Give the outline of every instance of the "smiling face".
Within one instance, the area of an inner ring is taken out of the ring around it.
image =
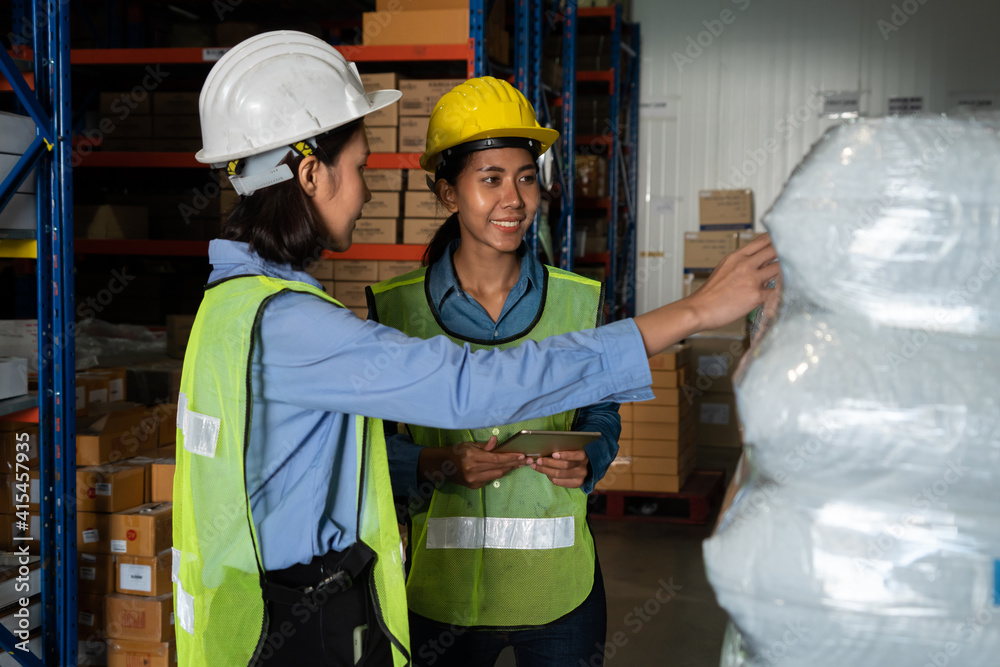
[[[475,244],[501,252],[515,252],[534,218],[540,199],[536,165],[530,152],[521,148],[497,148],[471,153],[465,167],[452,186],[445,184],[440,194],[443,202],[450,212],[458,212],[463,246]]]

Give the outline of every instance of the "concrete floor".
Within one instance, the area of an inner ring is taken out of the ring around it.
[[[708,526],[689,526],[637,521],[592,520],[591,524],[605,581],[608,609],[606,664],[611,667],[718,667],[727,616],[718,605],[705,575],[700,543],[711,534],[714,517]],[[699,451],[699,466],[725,468],[732,473],[739,451],[705,448],[709,451]],[[508,648],[496,663],[496,667],[516,667],[512,652]]]

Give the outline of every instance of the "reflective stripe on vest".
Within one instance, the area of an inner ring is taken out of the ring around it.
[[[530,468],[520,468],[477,491],[448,481],[430,496],[411,501],[411,557],[407,589],[410,610],[438,622],[462,626],[499,627],[542,625],[554,621],[579,606],[592,590],[594,571],[594,543],[586,521],[586,496],[581,490],[558,487]],[[457,344],[469,344],[473,350],[516,347],[526,341],[594,327],[599,321],[603,302],[600,283],[546,266],[542,306],[534,323],[518,336],[498,341],[468,341],[446,330],[431,307],[425,268],[370,287],[369,308],[379,321],[421,339],[444,334]],[[483,414],[484,429],[444,430],[408,425],[415,442],[425,446],[448,446],[467,441],[485,442],[494,433],[501,442],[521,429],[571,430],[576,411],[572,411],[514,424],[492,424],[488,411]],[[524,572],[530,572],[531,586],[523,586]]]
[[[252,404],[250,373],[258,322],[269,299],[285,291],[305,292],[340,306],[324,293],[308,284],[259,276],[245,276],[214,283],[207,291],[197,315],[185,355],[177,417],[177,467],[175,475],[172,563],[178,663],[187,667],[249,664],[268,653],[266,608],[260,584],[263,573],[259,543],[245,487],[245,457]],[[377,554],[372,574],[372,592],[380,611],[377,620],[391,639],[394,667],[409,665],[408,632],[403,578],[381,421],[355,417],[356,442],[344,444],[356,447],[360,464],[358,472],[359,538]],[[290,530],[316,530],[309,526],[289,526]]]

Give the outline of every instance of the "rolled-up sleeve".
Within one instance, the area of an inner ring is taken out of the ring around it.
[[[513,423],[605,401],[623,402],[652,399],[650,373],[640,333],[632,320],[624,320],[596,329],[550,337],[540,342],[529,341],[513,349],[472,352],[468,345],[460,347],[442,335],[428,340],[411,338],[389,327],[358,319],[352,313],[309,295],[287,292],[270,301],[260,323],[264,397],[317,410],[342,412],[445,429],[478,428],[498,423]]]
[[[574,430],[600,432],[601,437],[587,444],[585,448],[589,461],[590,471],[581,488],[586,494],[593,491],[595,484],[603,478],[619,450],[618,442],[621,432],[621,423],[618,403],[605,402],[586,407],[580,410]]]

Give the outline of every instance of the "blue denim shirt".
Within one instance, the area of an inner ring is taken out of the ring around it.
[[[357,534],[357,475],[355,415],[450,429],[482,427],[487,405],[493,423],[499,414],[505,422],[515,422],[605,400],[647,400],[651,378],[640,334],[632,321],[611,324],[596,330],[571,334],[505,351],[471,352],[442,336],[427,341],[408,337],[393,329],[356,318],[352,313],[308,294],[287,292],[270,299],[259,322],[251,366],[252,413],[246,464],[247,490],[266,570],[281,569],[354,544]],[[262,260],[243,243],[215,240],[210,243],[211,281],[245,275],[263,275],[320,286],[316,280],[303,272]]]
[[[525,330],[537,316],[544,287],[544,270],[540,261],[528,251],[523,253],[518,280],[510,291],[498,319],[494,322],[483,306],[460,288],[451,259],[460,242],[457,238],[449,246],[443,258],[428,268],[429,290],[432,302],[442,321],[450,330],[462,336],[479,340],[508,338]],[[601,437],[585,446],[590,470],[581,489],[589,494],[596,483],[602,479],[617,454],[621,426],[617,403],[605,402],[581,408],[573,430],[601,432]],[[387,425],[387,438],[390,472],[395,496],[405,496],[419,488],[417,473],[418,456],[422,448],[407,435],[395,433],[394,425]]]

